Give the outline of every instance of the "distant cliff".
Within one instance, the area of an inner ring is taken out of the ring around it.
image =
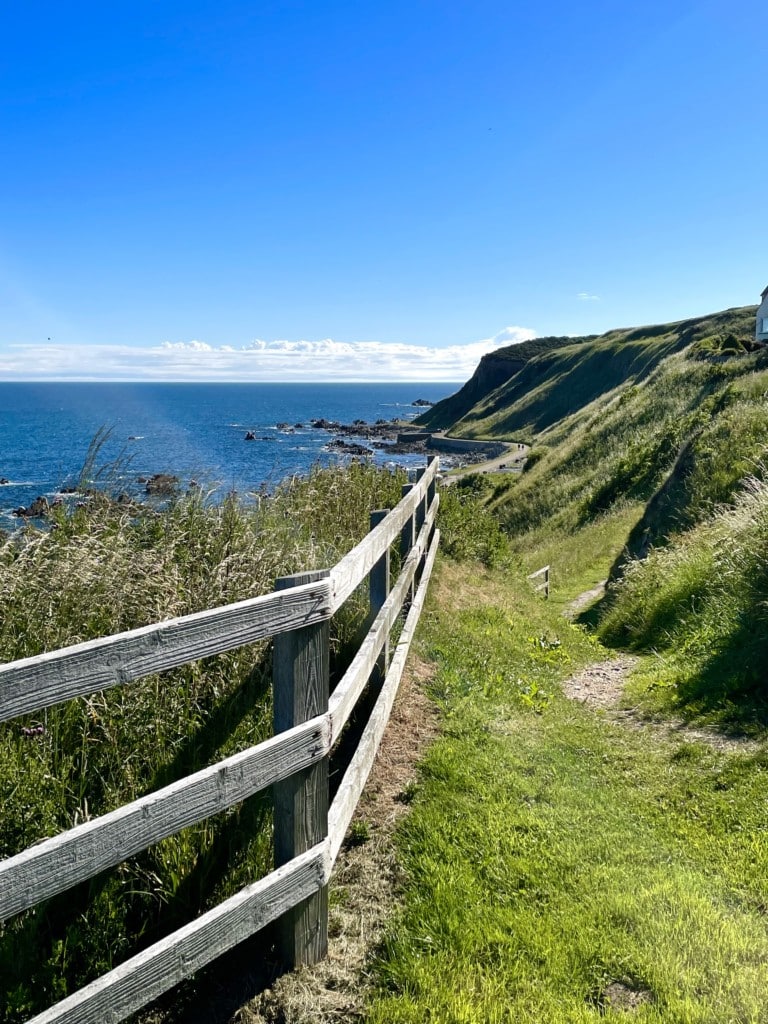
[[[431,430],[447,429],[459,420],[488,395],[523,369],[529,360],[554,349],[577,342],[592,340],[593,336],[578,338],[550,336],[504,347],[484,356],[470,379],[455,393],[442,400],[417,418],[414,422]]]
[[[727,310],[673,323],[609,331],[604,334],[578,337],[547,337],[509,346],[484,356],[472,377],[457,393],[436,404],[415,422],[427,428],[448,430],[452,435],[477,439],[496,438],[531,440],[543,431],[619,387],[644,381],[668,355],[690,349],[691,357],[717,361],[754,347],[755,306]]]

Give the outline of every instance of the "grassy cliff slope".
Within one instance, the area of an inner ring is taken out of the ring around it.
[[[570,346],[578,342],[591,341],[592,337],[579,339],[552,336],[532,340],[502,348],[483,357],[474,374],[456,393],[435,404],[414,421],[418,425],[433,430],[440,430],[452,427],[496,389],[502,386],[526,367],[529,361],[565,346]]]
[[[768,618],[763,597],[768,553],[764,523],[768,513],[765,464],[768,441],[768,350],[750,351],[753,307],[655,328],[615,332],[539,355],[460,420],[457,430],[488,435],[528,436],[534,444],[523,476],[492,475],[474,481],[531,569],[550,562],[564,602],[609,576],[608,594],[589,616],[607,643],[655,654],[634,697],[650,706],[749,729],[768,720],[768,699],[762,666],[768,662]]]
[[[754,334],[755,307],[743,307],[675,323],[611,331],[599,336],[542,339],[501,349],[483,358],[471,380],[456,394],[437,404],[420,420],[425,426],[447,428],[455,435],[475,438],[500,437],[524,441],[628,382],[639,383],[668,355],[695,346],[702,355],[746,351]]]

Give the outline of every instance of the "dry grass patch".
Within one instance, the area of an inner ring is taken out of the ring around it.
[[[402,886],[402,872],[393,844],[394,829],[408,808],[416,783],[416,765],[438,731],[438,713],[425,691],[434,673],[434,666],[412,654],[382,744],[330,884],[329,957],[320,964],[285,975],[231,1018],[232,1024],[307,1024],[361,1021],[369,987],[367,964],[372,949],[379,943]]]

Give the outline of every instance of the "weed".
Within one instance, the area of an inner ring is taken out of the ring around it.
[[[353,821],[349,831],[348,842],[350,846],[359,846],[365,844],[370,840],[371,836],[370,828],[367,822],[361,819]]]

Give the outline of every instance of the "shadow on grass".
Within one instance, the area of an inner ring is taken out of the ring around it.
[[[573,622],[584,627],[591,632],[595,631],[604,613],[607,609],[610,599],[609,594],[605,593],[574,617]]]
[[[679,685],[676,709],[687,718],[705,717],[714,721],[728,732],[749,735],[763,734],[768,728],[768,624],[763,620],[743,622],[728,638],[728,643],[708,658],[696,675]]]

